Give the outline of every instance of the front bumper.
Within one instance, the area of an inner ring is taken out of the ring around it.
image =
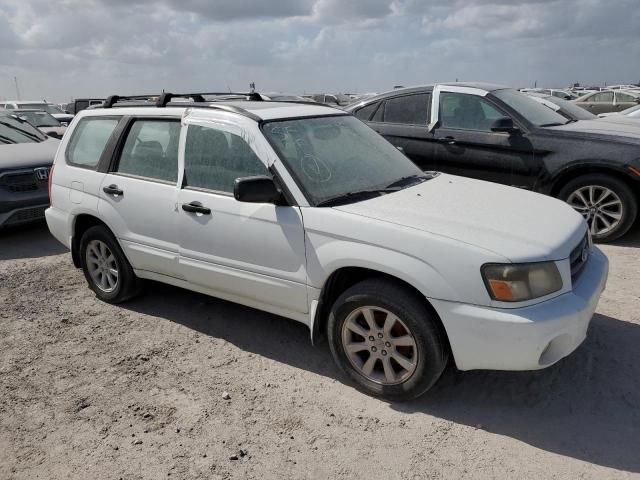
[[[495,370],[535,370],[549,366],[573,352],[585,339],[589,324],[608,278],[608,258],[595,246],[589,261],[573,286],[573,290],[550,300],[523,308],[503,309],[429,299],[441,318],[448,336],[457,367],[461,370],[486,369]]]

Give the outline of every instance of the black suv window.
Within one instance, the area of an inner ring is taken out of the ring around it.
[[[385,103],[384,118],[384,123],[394,123],[420,125],[426,125],[428,121],[428,114],[431,95],[427,93],[408,95],[387,99]]]
[[[359,119],[363,121],[369,121],[378,107],[381,102],[375,102],[365,106],[356,111],[354,115]]]
[[[213,128],[194,125],[188,126],[185,148],[185,185],[192,187],[228,193],[232,193],[235,179],[243,177],[258,175],[268,175],[268,170],[244,139],[240,136]]]
[[[506,116],[481,96],[457,93],[443,92],[440,96],[440,107],[439,117],[442,127],[487,131],[490,131],[495,119]]]
[[[97,166],[103,151],[110,137],[119,121],[119,117],[107,118],[93,118],[89,117],[81,120],[73,132],[67,151],[67,162],[72,165],[93,168]]]
[[[180,121],[176,119],[168,120],[145,119],[135,121],[130,129],[121,154],[117,169],[117,172],[141,177],[170,182],[176,182],[178,171],[178,146],[180,130]]]

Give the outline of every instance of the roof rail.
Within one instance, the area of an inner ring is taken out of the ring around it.
[[[192,93],[175,93],[164,92],[161,94],[125,96],[114,95],[108,96],[102,107],[105,108],[111,108],[118,102],[134,100],[145,100],[150,101],[157,98],[155,102],[155,107],[163,107],[176,98],[183,98],[190,99],[194,102],[201,103],[215,100],[207,100],[204,96],[236,96],[243,97],[248,101],[263,101],[262,96],[256,92],[214,92]]]
[[[102,106],[104,108],[112,108],[117,102],[131,100],[147,100],[151,98],[157,97],[157,95],[143,95],[127,96],[111,95],[105,100]]]

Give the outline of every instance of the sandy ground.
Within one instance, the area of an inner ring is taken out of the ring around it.
[[[248,479],[357,478],[384,479],[463,478],[640,478],[640,228],[619,245],[603,247],[611,261],[611,277],[586,341],[574,354],[553,367],[536,373],[449,372],[432,393],[412,403],[394,404],[367,397],[343,382],[333,364],[326,346],[312,347],[304,325],[166,285],[148,283],[145,296],[119,307],[98,302],[86,286],[81,272],[72,267],[70,256],[40,225],[0,234],[0,479]]]

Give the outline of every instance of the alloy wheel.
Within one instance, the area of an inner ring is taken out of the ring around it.
[[[89,274],[95,285],[102,291],[106,293],[112,292],[117,288],[119,275],[118,266],[114,254],[105,243],[99,240],[91,240],[88,244],[86,250],[86,262]]]
[[[578,212],[582,214],[587,221],[592,235],[597,236],[602,236],[607,234],[617,228],[621,221],[623,216],[623,203],[619,196],[612,190],[606,187],[597,185],[587,185],[579,188],[570,194],[567,199],[567,203]]]
[[[342,343],[344,351],[351,365],[364,377],[376,383],[384,385],[392,385],[405,382],[416,370],[418,363],[418,351],[415,338],[405,323],[390,311],[375,306],[365,306],[356,309],[349,314],[343,323],[342,332]]]

